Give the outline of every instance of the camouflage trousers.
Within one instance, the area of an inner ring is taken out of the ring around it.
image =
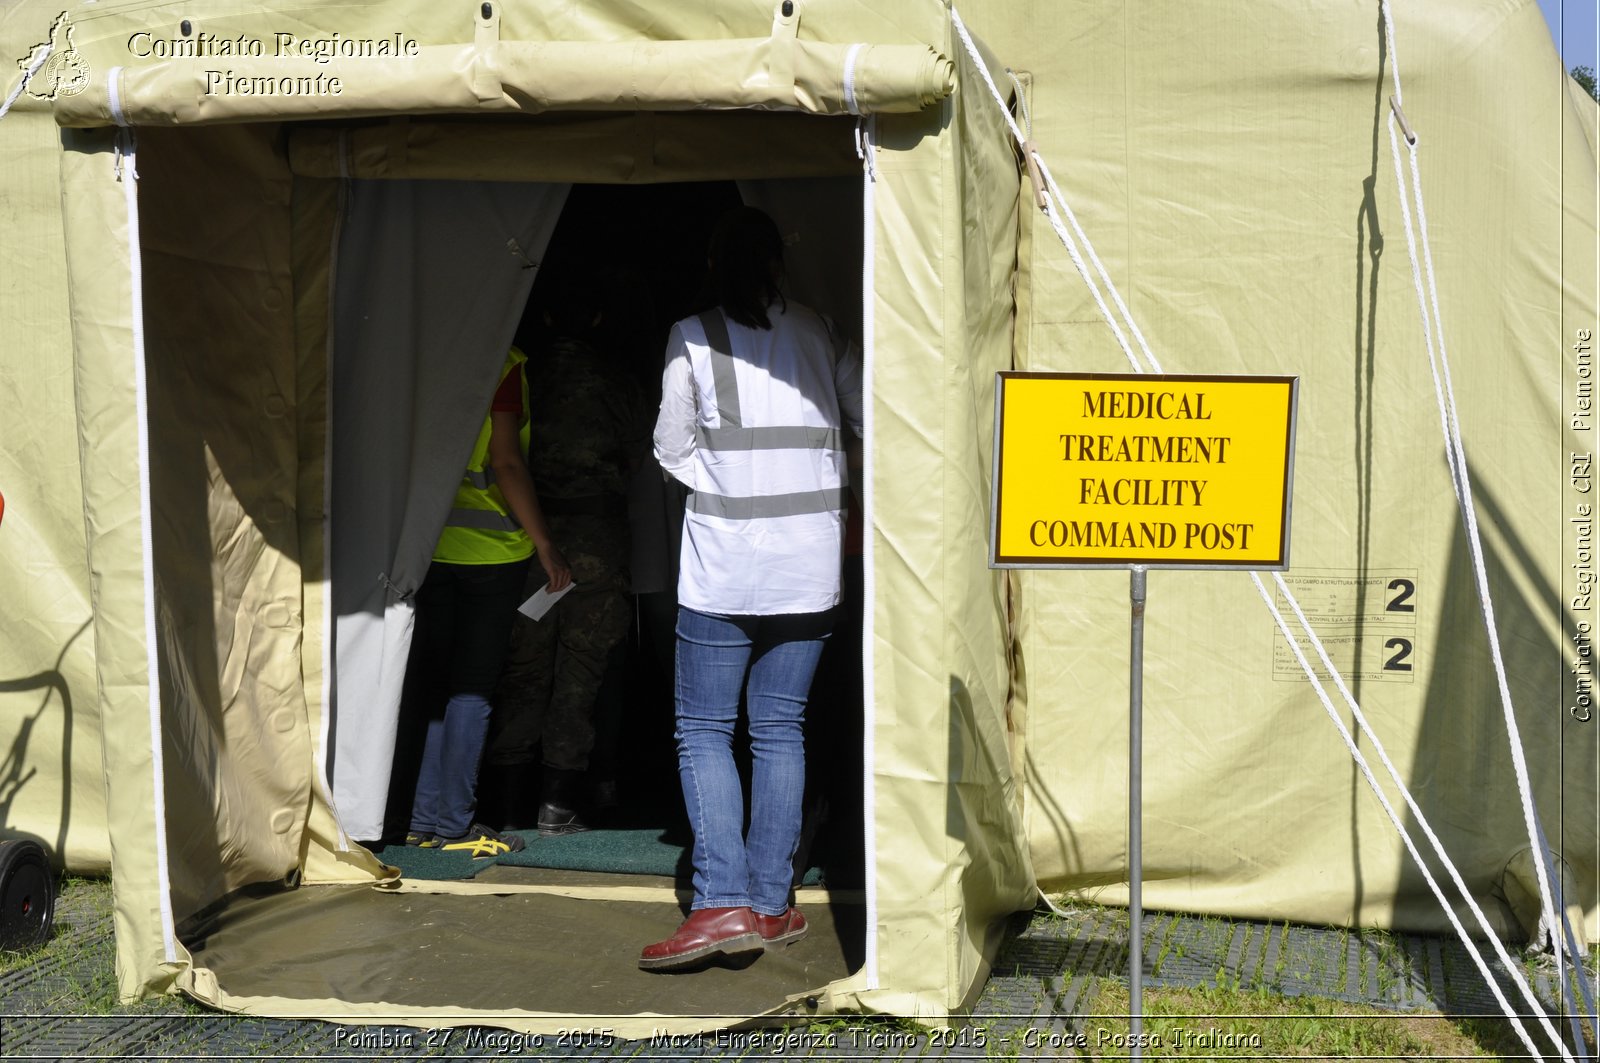
[[[552,535],[570,565],[575,585],[539,622],[518,614],[512,632],[506,665],[496,693],[485,761],[493,765],[525,764],[534,760],[536,749],[544,766],[585,771],[595,741],[594,708],[609,653],[626,634],[634,613],[626,579],[629,548],[625,518],[586,516],[549,516]],[[544,584],[546,578],[536,559],[530,570],[528,595]]]

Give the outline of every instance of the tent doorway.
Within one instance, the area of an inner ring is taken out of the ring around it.
[[[517,332],[517,343],[528,353],[535,381],[545,345],[544,309],[578,278],[601,289],[602,320],[597,341],[608,359],[624,367],[642,397],[646,438],[659,400],[662,351],[670,324],[704,308],[706,251],[711,228],[724,211],[742,202],[757,203],[782,220],[793,268],[787,294],[845,322],[859,321],[857,186],[850,178],[805,181],[697,182],[649,185],[576,185],[568,195]],[[596,747],[590,763],[592,780],[616,779],[620,806],[596,819],[601,826],[631,831],[660,828],[673,838],[687,838],[674,760],[671,693],[678,510],[662,501],[662,486],[646,443],[642,444],[631,503],[632,583],[636,606],[628,634],[608,663],[595,705]],[[860,514],[852,514],[845,594],[838,626],[816,680],[808,723],[810,776],[806,835],[796,874],[856,888],[861,884]],[[522,819],[530,803],[524,786]]]
[[[671,682],[679,503],[674,511],[649,453],[648,436],[659,397],[662,353],[670,324],[707,306],[704,282],[709,233],[720,215],[742,201],[760,206],[777,219],[786,241],[786,296],[828,313],[855,342],[860,314],[859,184],[851,177],[626,185],[522,186],[418,182],[416,189],[396,189],[390,181],[358,189],[341,256],[347,261],[397,225],[396,214],[425,231],[444,212],[448,231],[464,234],[476,223],[475,199],[486,196],[495,216],[560,213],[526,222],[544,247],[518,247],[536,278],[515,326],[514,341],[528,355],[529,387],[559,394],[562,382],[542,375],[552,337],[545,322],[552,302],[571,296],[573,283],[598,290],[603,319],[594,343],[637,391],[638,434],[631,519],[617,515],[618,534],[632,538],[632,585],[637,604],[626,638],[606,664],[595,706],[596,737],[589,781],[616,780],[620,806],[591,818],[618,833],[611,844],[541,846],[517,862],[604,871],[648,869],[687,877],[687,837],[673,755]],[[860,517],[852,511],[841,619],[818,673],[808,727],[810,762],[805,838],[797,862],[797,878],[860,887],[863,878],[861,826]],[[369,254],[353,269],[377,276],[346,276],[341,282],[341,319],[361,323],[353,360],[370,364],[368,333],[396,317],[394,262]],[[479,795],[485,823],[529,826],[539,783],[533,763],[504,772],[491,739]],[[401,715],[381,832],[369,827],[354,832],[362,840],[392,839],[404,834],[420,736],[415,711]],[[417,299],[401,326],[410,335],[486,336],[508,318],[503,308],[485,311],[487,322],[448,323],[457,301],[437,298],[435,285],[411,284]],[[371,728],[339,727],[360,741],[339,744],[333,773],[342,811],[363,807],[359,781],[384,769],[372,755]],[[502,684],[500,700],[514,701],[532,684],[550,682],[550,669],[523,669]],[[451,275],[472,273],[471,256],[504,254],[498,238],[448,252],[463,260]],[[455,488],[448,470],[409,490],[444,495]],[[362,453],[345,478],[367,484],[374,478],[371,453]],[[538,452],[531,455],[537,482],[560,481],[561,468],[541,469]],[[340,621],[350,628],[380,619],[358,614]],[[354,773],[345,764],[351,748],[366,760]],[[403,853],[386,850],[386,857],[416,874]],[[543,581],[537,568],[530,573],[530,590]],[[382,386],[363,373],[363,390]]]
[[[660,354],[670,323],[700,308],[707,236],[718,215],[741,200],[766,208],[785,235],[789,296],[831,314],[846,335],[858,335],[860,314],[860,196],[858,178],[809,178],[632,185],[450,180],[352,180],[337,249],[332,374],[332,563],[337,675],[330,772],[335,801],[350,837],[368,841],[386,836],[384,806],[392,774],[401,675],[411,636],[410,592],[419,585],[500,362],[494,355],[515,339],[530,357],[530,380],[537,387],[542,346],[541,306],[575,276],[604,288],[607,354],[636,382],[646,411],[659,397]],[[675,514],[657,518],[657,531],[636,536],[655,554],[647,580],[636,562],[635,589],[656,596],[645,643],[664,672],[672,609],[658,599],[675,585],[676,544],[658,540],[674,534]]]
[[[861,195],[854,157],[806,178],[648,184],[566,184],[573,174],[524,171],[549,182],[483,180],[466,152],[449,153],[461,176],[364,173],[359,129],[350,134],[351,179],[333,178],[314,150],[327,128],[288,135],[287,169],[270,169],[277,146],[267,129],[150,131],[142,143],[141,212],[155,402],[165,415],[155,442],[163,522],[173,496],[204,513],[207,487],[246,465],[228,449],[211,475],[182,458],[193,434],[237,449],[263,431],[239,432],[219,402],[182,405],[193,388],[229,397],[243,385],[300,396],[296,413],[305,483],[295,483],[293,454],[270,463],[271,479],[242,499],[244,513],[260,515],[300,570],[282,569],[283,596],[303,601],[304,641],[283,646],[296,674],[304,666],[311,745],[350,841],[379,836],[393,745],[385,753],[381,787],[343,756],[343,741],[370,752],[381,746],[383,687],[403,673],[407,605],[400,557],[410,543],[424,565],[435,537],[414,467],[431,462],[456,481],[463,459],[439,446],[441,411],[458,406],[467,425],[480,421],[498,362],[539,272],[554,277],[575,246],[597,247],[633,235],[651,311],[633,318],[635,365],[653,395],[662,335],[698,283],[705,242],[684,232],[708,228],[723,206],[742,199],[765,207],[788,236],[792,296],[836,315],[849,333],[859,330]],[[808,891],[799,899],[814,923],[808,940],[757,966],[781,977],[769,985],[741,971],[735,995],[723,979],[685,982],[697,995],[676,1001],[661,993],[664,981],[635,970],[638,948],[671,930],[682,913],[674,879],[512,868],[479,875],[469,894],[424,881],[395,892],[326,884],[282,892],[242,888],[281,880],[279,856],[215,845],[216,833],[178,830],[184,861],[173,878],[174,944],[222,993],[383,1006],[398,1004],[399,981],[419,980],[408,1006],[548,1012],[755,1013],[850,975],[864,963],[866,932],[860,897]],[[195,213],[188,175],[199,160],[239,157],[227,178],[263,188],[261,228],[292,248],[263,302],[291,299],[299,332],[282,328],[289,315],[260,320],[211,292],[220,273],[183,243]],[[162,686],[176,724],[165,732],[167,808],[248,807],[230,793],[259,778],[209,770],[242,717],[210,709],[219,699],[181,673],[164,671]],[[211,583],[175,576],[161,581],[165,598],[177,601],[166,660],[204,676],[214,629]],[[659,738],[627,743],[655,777],[649,792],[678,806],[665,701],[646,722]],[[154,553],[158,572],[183,575],[227,534],[197,524],[185,538],[162,525]],[[285,840],[334,850],[305,880],[357,879],[365,864],[335,834],[305,832]],[[321,948],[298,958],[272,957],[272,942],[332,941],[342,925],[352,964],[342,971]],[[488,319],[501,333],[476,368],[461,356],[463,322]],[[624,993],[612,1000],[566,966],[600,953]],[[359,830],[346,796],[375,793],[379,830]],[[836,813],[837,833],[859,851],[862,816]],[[841,631],[830,650],[848,660],[859,655],[860,636]],[[253,972],[292,968],[306,980],[262,983]],[[352,514],[376,534],[352,553]],[[509,997],[505,970],[538,970]],[[441,928],[431,948],[418,940],[420,922]],[[506,960],[485,957],[490,936],[504,941]],[[847,763],[831,743],[813,762]],[[836,240],[806,220],[829,214]],[[555,237],[562,217],[573,218],[574,235]],[[680,261],[661,250],[674,244],[693,249]],[[319,400],[327,401],[325,449]],[[298,513],[279,498],[307,500]],[[459,954],[459,970],[437,959]],[[483,947],[460,948],[468,933]],[[346,621],[366,629],[352,639]],[[271,806],[293,807],[295,793]]]
[[[408,191],[388,182],[358,183],[340,254],[345,263],[398,223],[362,218],[365,209],[399,213],[414,232],[438,225],[441,210],[461,247],[436,252],[462,262],[430,262],[427,268],[467,277],[479,268],[468,257],[504,258],[506,240],[495,226],[508,217],[532,236],[513,235],[537,279],[524,289],[527,312],[515,314],[514,340],[529,355],[529,386],[560,386],[539,376],[549,338],[542,328],[542,307],[577,276],[602,286],[605,311],[601,342],[637,385],[652,424],[666,334],[672,322],[700,309],[709,231],[724,210],[743,201],[772,213],[786,237],[790,297],[828,312],[853,334],[860,317],[860,192],[857,178],[626,184],[580,184],[554,191],[547,185],[418,182]],[[613,661],[602,702],[613,710],[611,736],[622,805],[587,835],[533,840],[529,848],[474,876],[478,885],[510,892],[556,889],[585,901],[581,906],[542,893],[510,902],[531,936],[518,932],[505,963],[555,965],[542,944],[581,934],[618,966],[614,978],[626,980],[640,946],[671,931],[687,896],[689,835],[676,774],[670,696],[673,580],[653,583],[628,639]],[[845,976],[860,968],[865,953],[865,920],[858,890],[863,883],[859,564],[846,614],[817,681],[808,735],[812,770],[799,901],[815,918],[813,936],[791,962],[768,962],[745,1009],[760,1010],[790,995]],[[395,314],[397,287],[381,277],[395,264],[369,253],[342,275],[338,321],[369,323]],[[452,335],[473,326],[455,321],[463,286],[454,280],[443,289],[456,297],[439,301],[431,284],[415,284],[404,327],[414,334]],[[378,907],[360,916],[380,941],[388,932],[388,908]],[[402,864],[414,851],[384,849],[383,856],[419,878],[434,877],[430,869]],[[705,1007],[692,993],[667,1010]],[[676,545],[660,541],[648,545],[675,560]],[[371,479],[370,454],[351,475]],[[337,478],[341,419],[334,415]],[[347,732],[347,700],[341,699],[340,731]],[[339,787],[343,765],[336,759],[333,778]],[[350,269],[376,272],[378,277],[351,276]],[[628,917],[618,913],[634,901],[640,905]],[[414,934],[403,921],[392,932]],[[436,486],[453,491],[454,476]],[[413,483],[412,495],[434,487]]]

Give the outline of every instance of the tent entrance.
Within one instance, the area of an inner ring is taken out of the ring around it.
[[[544,962],[544,949],[581,931],[607,958],[606,984],[629,987],[625,1001],[537,996],[538,1010],[574,1010],[756,1013],[860,969],[865,947],[862,858],[860,630],[861,598],[859,556],[848,566],[846,603],[814,688],[808,731],[810,779],[805,846],[797,877],[820,868],[830,889],[803,888],[799,902],[816,920],[808,941],[760,965],[760,974],[726,989],[727,970],[687,983],[641,975],[633,964],[640,946],[671,931],[688,899],[687,829],[676,772],[670,691],[676,544],[655,527],[656,543],[635,544],[635,563],[654,567],[633,574],[640,601],[636,622],[602,686],[597,731],[605,742],[607,705],[615,710],[612,751],[623,804],[591,835],[531,843],[529,850],[476,875],[473,884],[508,890],[570,888],[580,897],[515,894],[516,918],[526,929],[500,945],[511,953],[492,962],[501,968],[535,970],[540,983],[561,967]],[[828,311],[854,332],[859,317],[859,183],[849,177],[629,185],[574,185],[566,195],[516,334],[535,385],[559,389],[560,381],[540,378],[542,306],[575,277],[603,286],[606,319],[598,344],[633,376],[653,423],[665,337],[672,322],[699,309],[709,229],[724,210],[742,201],[759,204],[777,219],[788,240],[790,297]],[[483,997],[470,988],[482,977],[469,954],[469,976],[444,982],[473,1007],[504,1007],[497,979],[487,979]],[[484,900],[428,897],[426,903],[453,913],[428,918],[439,926],[451,926]],[[356,905],[381,928],[397,917],[388,899],[339,899],[334,909]],[[417,851],[388,848],[383,856],[411,870]],[[642,865],[655,874],[617,875],[618,870]],[[387,837],[405,827],[390,814]],[[648,524],[632,529],[635,536],[653,534]],[[591,872],[551,871],[549,864]],[[407,934],[403,918],[392,933]]]
[[[336,805],[351,837],[371,841],[403,833],[403,825],[383,817],[398,734],[400,679],[408,657],[412,620],[410,596],[419,585],[500,368],[500,354],[514,337],[527,355],[531,391],[559,393],[563,382],[541,375],[549,338],[541,318],[566,284],[602,289],[602,330],[594,339],[624,387],[631,378],[638,393],[635,408],[633,519],[616,518],[617,532],[633,526],[632,588],[645,599],[639,631],[660,672],[668,675],[681,504],[648,475],[648,434],[659,393],[660,356],[671,322],[700,310],[707,238],[717,216],[742,199],[765,207],[786,235],[789,297],[830,312],[849,335],[859,319],[859,190],[850,177],[637,186],[420,180],[350,182],[336,254],[330,382],[332,595],[336,636],[331,778]],[[546,468],[536,452],[530,460],[547,496],[562,496],[558,449]],[[603,727],[624,722],[602,712],[598,748],[639,748]],[[669,712],[656,714],[653,746],[671,749]],[[859,684],[832,699],[860,705]],[[544,682],[549,677],[523,672],[519,683]]]
[[[838,200],[844,229],[859,240],[859,172],[848,122],[790,123],[794,115],[725,114],[461,124],[446,145],[441,124],[391,122],[346,129],[252,125],[139,131],[139,206],[149,368],[158,614],[171,901],[192,965],[180,984],[205,1001],[278,1013],[334,1013],[349,999],[387,999],[416,967],[430,967],[446,946],[422,953],[373,924],[371,941],[349,945],[368,965],[337,987],[261,981],[262,966],[235,990],[257,906],[269,905],[313,965],[323,965],[316,920],[348,887],[312,885],[264,899],[253,888],[302,872],[307,883],[368,878],[372,864],[348,842],[379,834],[392,750],[373,760],[387,775],[362,781],[333,748],[382,744],[370,710],[399,688],[409,627],[399,543],[415,544],[414,574],[438,536],[410,472],[383,471],[387,458],[459,477],[462,455],[448,455],[446,409],[470,426],[482,418],[497,364],[533,282],[523,257],[558,270],[559,242],[546,249],[566,199],[672,195],[665,185],[629,184],[632,155],[598,152],[588,184],[566,187],[573,142],[639,145],[645,123],[693,132],[650,140],[658,179],[675,144],[699,143],[677,176],[722,180],[722,200],[759,194],[787,232],[799,224],[783,215]],[[781,991],[763,989],[761,1011],[843,977],[861,963],[864,917],[848,897],[803,900],[818,918],[798,973]],[[603,947],[626,970],[642,945],[674,928],[678,899],[673,880],[660,879],[641,902],[636,881],[621,896],[658,910],[647,932],[623,930]],[[595,887],[559,887],[529,902],[550,907],[547,938],[557,940],[557,924],[613,924]],[[471,381],[456,324],[492,313],[499,316],[481,381]],[[817,259],[821,276],[860,299],[859,243]],[[418,922],[462,902],[444,893],[372,893]],[[634,1006],[593,994],[584,1005],[544,1005],[530,988],[522,1010],[613,1014]],[[339,789],[354,785],[374,798],[379,831],[357,829]],[[315,174],[317,142],[343,147],[330,159],[355,179]],[[795,144],[816,143],[825,124],[827,148],[787,175]],[[639,1006],[654,1012],[700,1012],[707,1007],[663,998]],[[849,319],[860,310],[795,290],[796,297]],[[350,511],[379,533],[350,549]],[[531,143],[548,147],[542,162],[510,177]],[[347,617],[365,625],[366,644],[338,629]],[[441,994],[445,1006],[484,1010],[458,993]],[[486,130],[485,153],[457,150]],[[362,219],[362,200],[393,208]],[[505,871],[545,882],[558,871]],[[555,900],[575,892],[590,896],[577,908]],[[457,259],[450,251],[475,242],[483,249]],[[507,271],[522,285],[484,282]],[[405,293],[428,288],[438,307]],[[430,354],[407,365],[401,347]],[[529,988],[547,975],[523,966]],[[484,938],[503,933],[498,925],[477,924]],[[486,881],[469,889],[518,890]],[[828,243],[801,237],[797,251]],[[346,833],[325,813],[338,807]],[[372,1010],[396,1019],[394,1003]]]
[[[722,206],[742,199],[767,209],[787,235],[790,295],[834,315],[847,334],[859,333],[861,271],[859,168],[848,122],[732,112],[714,115],[547,116],[537,121],[388,122],[381,126],[296,131],[289,144],[297,185],[339,200],[330,206],[329,425],[331,645],[323,650],[332,706],[323,749],[335,805],[349,837],[370,841],[384,836],[384,810],[396,742],[401,685],[413,622],[410,597],[420,584],[499,368],[533,284],[585,269],[608,286],[616,341],[648,400],[659,394],[659,356],[668,325],[691,311],[703,271],[705,238]],[[319,181],[328,153],[350,180]],[[721,189],[693,179],[720,168]],[[567,235],[551,245],[559,216]]]

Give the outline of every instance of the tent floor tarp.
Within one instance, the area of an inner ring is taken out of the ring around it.
[[[230,998],[271,997],[405,1008],[454,1008],[483,1013],[526,1011],[579,1015],[643,1013],[742,1018],[768,1011],[790,997],[844,978],[862,962],[864,935],[861,904],[851,895],[802,888],[798,900],[812,927],[805,938],[781,951],[761,955],[744,969],[712,965],[689,978],[645,972],[636,967],[640,947],[669,934],[681,919],[689,897],[667,877],[584,873],[515,867],[491,867],[469,884],[410,883],[401,890],[356,886],[314,886],[262,896],[240,897],[194,924],[184,938],[198,968],[208,969]],[[411,956],[397,978],[399,956]],[[306,941],[320,942],[315,952],[303,948]]]

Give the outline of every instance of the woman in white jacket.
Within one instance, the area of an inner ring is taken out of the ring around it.
[[[719,307],[675,324],[669,338],[654,453],[666,471],[689,487],[681,554],[676,657],[676,729],[680,777],[693,833],[694,898],[689,917],[673,935],[642,950],[640,967],[662,971],[692,966],[716,956],[781,947],[804,936],[806,919],[790,902],[804,783],[803,722],[808,691],[839,597],[847,445],[854,451],[861,426],[861,365],[820,315],[781,296],[782,240],[770,217],[752,208],[738,208],[720,221],[712,237],[710,267]],[[731,748],[742,691],[746,698],[752,764],[750,826],[746,833],[742,791]]]

